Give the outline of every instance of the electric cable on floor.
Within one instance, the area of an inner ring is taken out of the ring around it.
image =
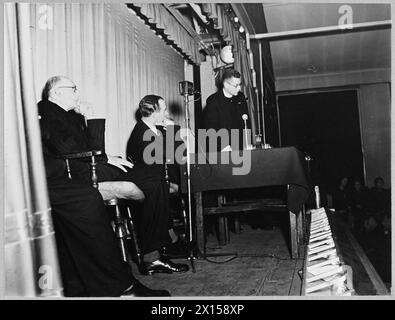
[[[211,260],[206,257],[204,257],[204,261],[205,260],[208,262],[218,264],[224,264],[229,262],[237,258],[238,256],[237,254],[232,257],[226,260],[222,261],[217,261]]]
[[[222,264],[227,263],[237,258],[248,257],[267,258],[271,258],[282,261],[290,261],[305,260],[302,258],[288,258],[280,257],[274,254],[240,254],[242,255],[237,254],[232,257],[226,260],[222,261],[217,261],[211,260],[206,257],[204,257],[204,261],[205,260],[208,262],[218,264]]]
[[[243,254],[238,256],[243,257],[256,257],[269,258],[273,258],[277,260],[288,261],[286,260],[290,261],[305,260],[302,258],[290,258],[280,257],[274,254]]]

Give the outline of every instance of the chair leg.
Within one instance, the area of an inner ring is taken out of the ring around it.
[[[134,224],[129,206],[127,206],[127,226],[130,232],[133,242],[136,255],[136,261],[139,266],[142,265],[142,257],[139,245],[138,243],[137,234],[135,230]]]
[[[225,237],[227,244],[230,243],[230,237],[229,226],[228,219],[226,216],[225,221]]]
[[[115,215],[114,220],[115,228],[115,232],[121,252],[122,258],[124,262],[129,262],[129,254],[128,252],[126,240],[127,236],[127,231],[123,222],[123,221],[120,209],[118,205],[116,205],[115,208]]]

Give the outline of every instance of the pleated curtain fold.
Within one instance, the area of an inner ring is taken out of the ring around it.
[[[62,295],[62,288],[54,232],[46,188],[45,177],[41,148],[41,143],[35,99],[32,64],[29,8],[27,4],[5,4],[5,45],[4,49],[5,59],[4,87],[5,91],[5,121],[4,125],[5,131],[4,155],[5,161],[5,272],[6,281],[5,295],[13,297],[20,296],[30,297],[41,296],[57,297]]]
[[[82,100],[92,104],[96,115],[106,118],[106,151],[110,154],[124,156],[127,140],[136,121],[135,112],[142,97],[148,94],[156,94],[164,97],[168,105],[182,106],[182,98],[178,93],[178,82],[184,80],[184,59],[180,54],[170,47],[160,38],[124,4],[95,3],[78,4],[70,3],[66,4],[49,3],[30,5],[31,17],[31,28],[33,43],[33,64],[35,71],[36,97],[40,97],[45,81],[53,75],[65,75],[73,79],[77,85]]]

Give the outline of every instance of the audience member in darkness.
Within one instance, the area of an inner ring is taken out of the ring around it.
[[[370,190],[368,198],[368,207],[369,211],[375,215],[380,222],[383,220],[386,215],[390,213],[390,207],[391,203],[390,194],[389,190],[384,189],[384,181],[382,177],[376,177],[374,180],[374,187]]]
[[[381,222],[376,216],[370,215],[364,222],[364,229],[359,239],[361,245],[370,261],[384,282],[390,283],[391,279],[391,236],[388,222],[390,221],[388,217]]]
[[[384,282],[389,283],[391,282],[391,227],[390,194],[389,190],[384,189],[384,181],[381,177],[377,177],[374,181],[374,187],[366,193],[365,202],[366,207],[364,213],[363,229],[361,233],[356,235],[367,256]]]
[[[356,234],[360,233],[363,228],[363,222],[366,217],[366,201],[367,193],[366,189],[360,180],[356,179],[353,184],[353,187],[350,193],[350,202],[351,212],[352,228]]]
[[[348,186],[349,181],[348,177],[344,177],[340,180],[339,184],[333,193],[333,205],[335,209],[337,214],[343,218],[344,220],[348,220],[348,215],[350,211],[350,201],[349,196],[350,198],[348,187],[349,189],[349,184]]]

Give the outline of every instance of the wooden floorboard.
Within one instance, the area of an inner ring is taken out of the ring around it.
[[[243,224],[241,234],[230,233],[230,244],[220,246],[217,239],[213,234],[209,234],[206,247],[209,254],[230,254],[225,256],[208,257],[204,259],[200,258],[195,260],[196,274],[191,271],[181,274],[155,274],[151,276],[141,276],[134,265],[134,275],[146,285],[152,288],[169,290],[173,297],[240,297],[297,296],[301,295],[302,281],[301,277],[304,265],[304,259],[291,259],[287,237],[287,230],[278,227],[268,230],[260,228],[253,228],[247,224]],[[376,295],[381,293],[375,287],[364,265],[360,260],[361,253],[357,254],[354,247],[344,232],[340,232],[338,239],[342,244],[341,252],[346,263],[353,268],[353,283],[357,295]],[[187,259],[178,259],[174,262],[190,264]]]
[[[137,267],[133,270],[136,277],[146,285],[153,288],[164,288],[170,291],[173,297],[223,297],[230,296],[234,297],[257,296],[283,296],[300,294],[301,283],[297,272],[301,267],[301,260],[292,260],[283,230],[279,227],[269,230],[258,228],[254,229],[248,225],[243,225],[241,234],[230,233],[230,243],[224,246],[219,246],[216,237],[212,234],[207,237],[207,252],[212,254],[219,253],[233,253],[237,255],[210,257],[205,260],[200,258],[195,260],[196,274],[190,270],[186,273],[180,274],[155,274],[151,276],[143,276],[137,273]],[[187,259],[178,259],[174,262],[191,264]]]
[[[302,291],[302,278],[304,262],[303,259],[299,259],[296,263],[290,289],[289,295],[292,296],[297,296],[301,295]]]

